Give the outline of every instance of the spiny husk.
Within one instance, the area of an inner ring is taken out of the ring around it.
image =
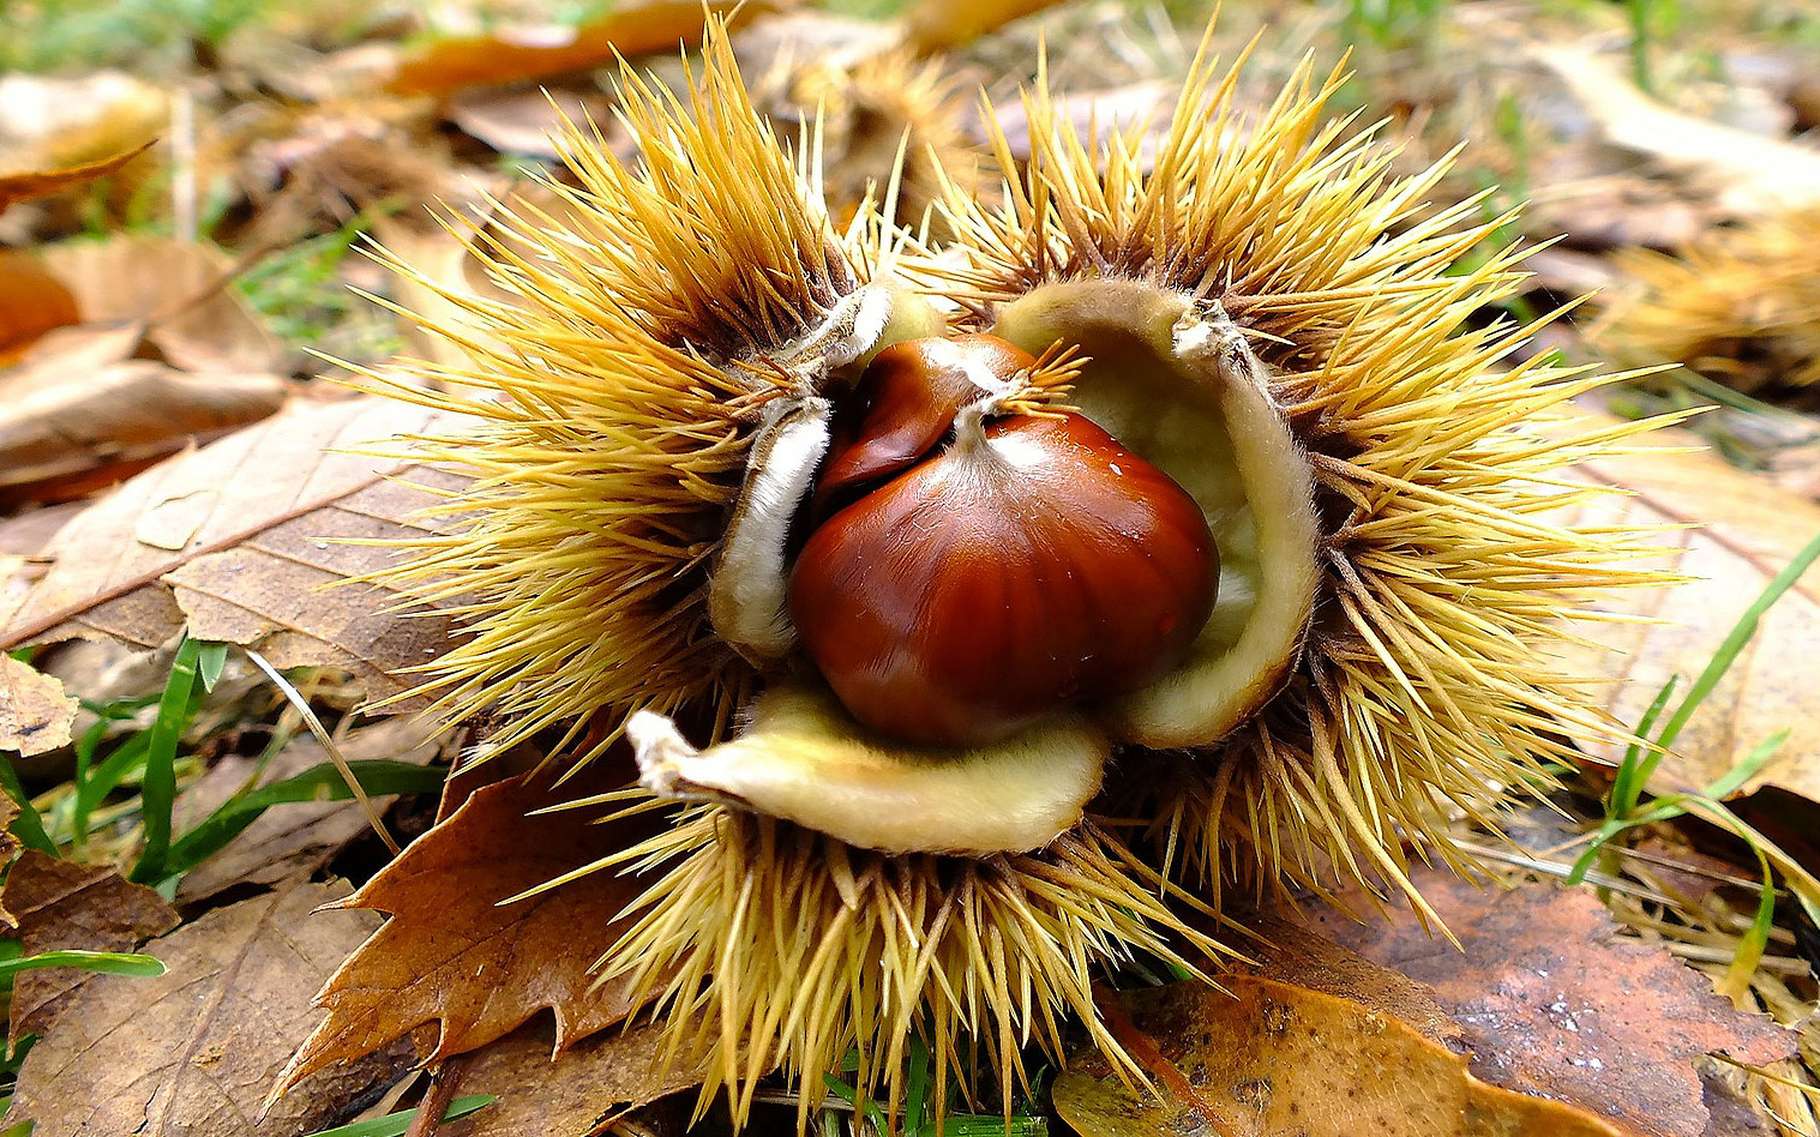
[[[636,928],[604,959],[606,974],[631,975],[678,1050],[711,1057],[708,1095],[726,1088],[744,1117],[758,1077],[777,1064],[811,1089],[850,1046],[862,1051],[860,1083],[898,1101],[907,1038],[925,1036],[946,1072],[971,1083],[961,1035],[983,1049],[1007,1099],[1024,1074],[1017,1050],[1029,1038],[1058,1053],[1062,1013],[1078,1013],[1100,1046],[1132,1070],[1091,1004],[1092,973],[1139,950],[1187,967],[1218,948],[1183,924],[1181,897],[1150,864],[1206,883],[1315,884],[1378,873],[1406,886],[1404,837],[1451,857],[1435,819],[1451,808],[1488,822],[1506,787],[1545,782],[1544,763],[1569,751],[1552,731],[1562,722],[1607,730],[1546,650],[1586,590],[1662,579],[1622,565],[1634,550],[1625,534],[1576,529],[1556,518],[1575,492],[1549,472],[1585,454],[1605,452],[1640,424],[1572,438],[1544,429],[1555,407],[1607,379],[1534,361],[1497,369],[1535,327],[1471,327],[1468,318],[1511,293],[1521,254],[1502,254],[1459,276],[1448,270],[1506,219],[1474,225],[1476,201],[1425,213],[1421,200],[1444,170],[1393,180],[1386,151],[1321,116],[1341,77],[1314,83],[1307,64],[1270,110],[1249,121],[1232,110],[1233,81],[1202,54],[1168,134],[1141,161],[1137,137],[1081,138],[1039,88],[1031,97],[1032,162],[1020,170],[1000,136],[1006,204],[985,208],[957,183],[945,190],[958,255],[919,263],[932,292],[959,295],[978,323],[1042,286],[1104,276],[1182,292],[1243,326],[1268,368],[1269,391],[1309,454],[1328,524],[1315,622],[1285,687],[1254,720],[1198,752],[1160,756],[1169,778],[1118,774],[1100,812],[1153,821],[1160,852],[1148,861],[1090,821],[1038,852],[973,859],[869,854],[795,826],[713,805],[693,807],[665,835],[601,861],[655,874]],[[435,664],[435,681],[456,713],[495,704],[515,719],[502,743],[559,722],[691,706],[727,714],[752,675],[708,630],[702,587],[757,408],[793,381],[766,368],[767,352],[814,327],[879,264],[885,239],[867,211],[842,235],[826,222],[813,169],[800,173],[752,113],[722,37],[710,36],[708,69],[685,108],[628,78],[627,116],[646,150],[642,174],[571,138],[583,189],[570,194],[605,240],[538,216],[518,226],[539,257],[496,250],[496,275],[526,300],[522,309],[461,299],[484,334],[465,335],[477,366],[431,375],[493,396],[399,392],[481,416],[478,437],[432,441],[431,456],[481,471],[480,490],[450,505],[476,518],[407,569],[425,592],[469,592],[472,638]]]
[[[818,327],[891,256],[874,210],[864,204],[844,232],[832,227],[819,195],[812,136],[797,164],[751,107],[723,33],[710,38],[704,71],[690,77],[688,105],[624,69],[622,111],[642,147],[637,169],[622,164],[595,135],[571,124],[560,142],[579,189],[550,183],[569,208],[561,218],[524,203],[493,205],[507,239],[477,238],[477,253],[514,304],[449,290],[397,264],[462,311],[461,323],[426,324],[467,351],[471,367],[413,361],[414,383],[371,373],[367,382],[393,396],[475,416],[472,433],[421,440],[413,452],[479,476],[447,509],[465,520],[454,536],[417,542],[414,559],[385,578],[420,599],[458,596],[469,637],[427,667],[440,710],[454,720],[492,706],[510,722],[492,744],[501,750],[554,724],[602,723],[582,758],[604,751],[631,710],[706,705],[721,728],[750,689],[751,671],[709,628],[704,585],[763,405],[798,381],[774,353]]]
[[[1820,210],[1811,209],[1773,216],[1740,229],[1713,231],[1675,257],[1643,249],[1624,250],[1614,264],[1632,282],[1629,295],[1622,294],[1595,332],[1596,340],[1620,357],[1639,365],[1665,361],[1679,362],[1708,377],[1748,391],[1777,386],[1808,386],[1820,380]]]
[[[1092,986],[1100,970],[1140,957],[1195,973],[1223,949],[1176,914],[1163,898],[1174,891],[1118,838],[1089,819],[1039,854],[969,858],[871,853],[785,822],[717,806],[692,807],[666,832],[608,862],[664,875],[633,906],[639,917],[605,961],[604,977],[629,976],[636,1003],[669,1022],[671,1054],[707,1059],[699,1109],[726,1088],[737,1124],[747,1119],[759,1078],[776,1067],[800,1088],[799,1129],[818,1094],[808,1092],[850,1052],[859,1056],[852,1083],[870,1097],[881,1086],[890,1116],[899,1116],[907,1042],[921,1035],[931,1046],[938,1109],[952,1076],[969,1096],[981,1061],[994,1072],[1007,1118],[1016,1092],[1031,1090],[1019,1051],[1033,1043],[1053,1060],[1062,1059],[1068,1018],[1076,1015],[1123,1075],[1141,1082],[1145,1075],[1096,1015]]]
[[[1319,606],[1296,672],[1262,714],[1163,780],[1131,779],[1119,813],[1152,818],[1173,863],[1213,888],[1234,877],[1262,887],[1378,876],[1409,890],[1404,841],[1454,859],[1440,820],[1453,809],[1487,825],[1510,790],[1549,784],[1546,764],[1571,756],[1558,724],[1616,731],[1592,709],[1579,677],[1563,673],[1549,653],[1590,592],[1665,579],[1624,565],[1644,552],[1632,535],[1576,528],[1559,514],[1576,492],[1552,472],[1651,424],[1629,424],[1579,436],[1551,424],[1558,407],[1614,377],[1509,357],[1545,322],[1472,327],[1468,319],[1512,295],[1523,251],[1509,250],[1462,274],[1449,270],[1508,219],[1474,223],[1478,201],[1425,210],[1423,197],[1447,171],[1445,162],[1411,178],[1390,177],[1391,151],[1324,112],[1345,76],[1337,69],[1318,82],[1307,59],[1272,106],[1253,118],[1232,107],[1238,68],[1219,72],[1203,44],[1169,129],[1141,161],[1138,133],[1085,138],[1053,104],[1042,81],[1026,98],[1033,155],[1021,169],[1002,134],[994,139],[1007,187],[999,208],[957,190],[945,202],[958,240],[922,267],[935,287],[961,298],[987,326],[998,309],[1049,284],[1095,278],[1132,278],[1188,294],[1249,330],[1277,401],[1309,453],[1328,523]]]
[[[898,48],[864,58],[849,67],[809,67],[794,84],[797,100],[819,109],[824,127],[824,149],[828,157],[824,193],[837,208],[864,200],[869,183],[886,184],[901,156],[901,185],[895,219],[914,226],[928,215],[943,192],[943,177],[973,189],[980,188],[983,155],[978,154],[964,127],[966,106],[956,80],[941,60],[920,58],[908,48]]]

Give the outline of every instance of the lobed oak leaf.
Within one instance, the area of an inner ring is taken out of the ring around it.
[[[562,801],[535,775],[484,786],[337,907],[389,912],[392,918],[336,971],[316,998],[328,1015],[299,1049],[282,1079],[285,1087],[332,1062],[364,1055],[428,1022],[440,1027],[432,1059],[463,1053],[506,1035],[546,1006],[555,1013],[558,1051],[620,1020],[629,1010],[623,983],[598,984],[592,968],[616,931],[615,921],[640,887],[636,880],[605,869],[509,905],[499,903],[625,847],[624,821],[602,826],[581,810],[530,817],[527,813]]]
[[[138,475],[64,525],[43,552],[49,568],[31,567],[0,590],[0,648],[74,638],[110,638],[146,649],[166,642],[186,626],[198,638],[256,647],[278,667],[331,666],[350,671],[372,697],[392,695],[416,684],[411,669],[443,650],[453,632],[447,609],[459,600],[400,614],[400,594],[371,584],[330,586],[391,563],[395,549],[340,540],[382,540],[435,530],[417,511],[443,500],[439,491],[461,484],[457,476],[407,462],[355,453],[422,430],[458,428],[446,417],[391,401],[360,398],[328,403],[303,403],[199,450],[178,456]],[[413,709],[421,703],[402,702],[390,709]]]
[[[51,950],[132,951],[147,939],[171,931],[179,922],[177,911],[151,888],[126,881],[112,865],[83,865],[27,849],[8,873],[0,898],[0,906],[15,914],[22,954],[32,955]],[[73,968],[23,971],[14,978],[8,1028],[9,1047],[28,1034],[44,1035],[86,976]]]

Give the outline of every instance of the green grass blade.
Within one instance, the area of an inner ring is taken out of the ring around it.
[[[224,803],[172,845],[165,866],[168,873],[186,872],[218,851],[272,806],[312,801],[349,800],[353,795],[334,763],[321,763],[298,774],[249,791]],[[387,760],[349,762],[357,782],[370,796],[428,792],[440,789],[447,773],[445,769]]]
[[[1733,959],[1720,986],[1722,992],[1735,999],[1749,990],[1750,980],[1755,973],[1767,948],[1774,923],[1776,896],[1775,876],[1765,851],[1752,844],[1752,850],[1758,860],[1762,877],[1757,908],[1750,926],[1739,940]]]
[[[18,806],[18,814],[10,826],[11,832],[27,847],[55,856],[57,852],[56,846],[44,828],[42,820],[24,789],[11,759],[0,757],[0,785]]]
[[[197,666],[199,679],[205,692],[212,692],[224,670],[227,657],[228,645],[224,643],[209,643],[203,643],[198,654]]]
[[[1702,702],[1707,698],[1757,631],[1762,616],[1791,588],[1820,557],[1820,535],[1816,535],[1781,572],[1777,574],[1738,620],[1656,740],[1660,749],[1655,758],[1671,747]]]
[[[1678,687],[1681,677],[1673,674],[1659,691],[1639,721],[1636,731],[1637,740],[1628,747],[1616,774],[1609,799],[1611,815],[1626,816],[1635,809],[1648,775],[1638,776],[1639,767],[1644,761],[1646,750],[1643,742],[1660,717]],[[1659,756],[1659,751],[1649,752]],[[1653,772],[1653,762],[1649,769]]]
[[[171,839],[171,818],[176,793],[175,758],[180,738],[192,714],[191,696],[196,683],[201,642],[187,637],[179,645],[159,706],[158,714],[147,734],[146,765],[142,788],[143,852],[130,877],[138,883],[153,883],[168,875],[164,867]]]
[[[77,812],[85,822],[90,812],[132,774],[143,766],[150,739],[149,732],[141,732],[127,739],[94,769],[85,783],[79,789]]]
[[[308,1137],[401,1137],[409,1128],[420,1110],[414,1108],[314,1133]],[[479,1094],[455,1098],[449,1105],[441,1120],[448,1122],[470,1114],[497,1102],[497,1095]]]
[[[1757,745],[1749,754],[1712,782],[1702,792],[1703,796],[1722,801],[1738,790],[1767,764],[1790,735],[1790,729],[1784,728]]]
[[[1038,1116],[1013,1116],[1008,1126],[1005,1118],[994,1116],[959,1115],[947,1117],[943,1137],[1046,1137],[1050,1132],[1045,1118]]]
[[[929,1108],[928,1096],[930,1091],[931,1057],[929,1050],[920,1038],[911,1037],[907,1072],[903,1129],[905,1133],[920,1136],[924,1128],[925,1117],[933,1112]],[[934,1121],[930,1118],[931,1130]]]
[[[155,978],[166,973],[165,964],[150,955],[109,952],[100,952],[72,949],[52,951],[0,961],[0,980],[24,971],[58,967],[73,968],[99,973],[148,978]]]

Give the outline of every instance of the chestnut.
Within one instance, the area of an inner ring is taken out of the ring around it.
[[[810,533],[792,571],[788,601],[802,644],[844,707],[860,723],[896,739],[942,747],[987,744],[1068,705],[1089,703],[1144,686],[1180,663],[1211,613],[1217,587],[1218,555],[1207,521],[1194,499],[1163,472],[1080,414],[991,416],[1013,373],[1035,361],[1002,341],[961,344],[959,372],[976,376],[963,390],[951,368],[925,365],[956,360],[954,340],[882,352],[860,384],[858,423],[833,449],[822,477],[843,487],[888,474]]]

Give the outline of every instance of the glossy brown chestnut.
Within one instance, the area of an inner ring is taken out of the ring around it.
[[[990,394],[1018,372],[1036,367],[1037,359],[1007,340],[987,334],[967,334],[950,337],[928,337],[901,342],[881,351],[868,366],[836,423],[829,453],[817,480],[817,500],[825,501],[852,488],[902,470],[931,452],[949,433],[960,409]]]
[[[983,424],[977,408],[961,412],[952,442],[840,510],[812,533],[795,564],[790,587],[790,608],[803,644],[843,704],[857,720],[891,737],[928,745],[973,745],[1003,737],[1058,708],[1136,689],[1180,662],[1212,611],[1219,558],[1204,516],[1192,498],[1163,472],[1129,451],[1087,418],[1014,416]]]

